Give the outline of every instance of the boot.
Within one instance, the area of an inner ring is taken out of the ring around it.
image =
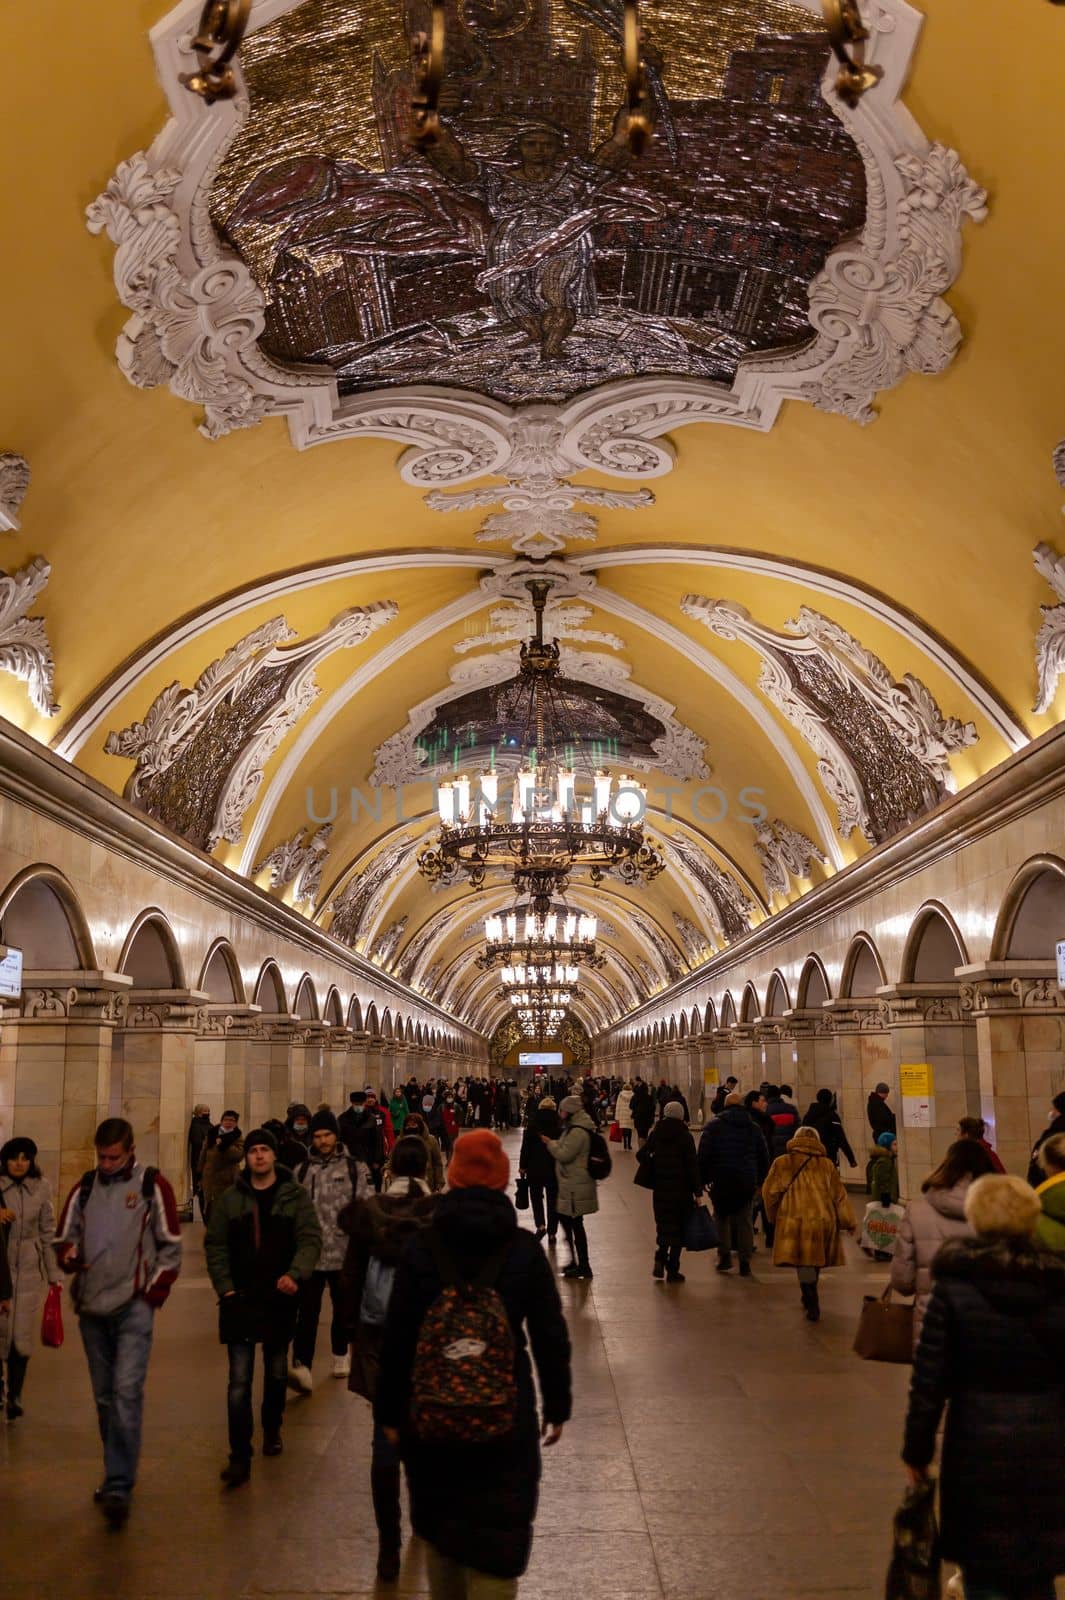
[[[8,1385],[7,1390],[6,1415],[9,1420],[15,1420],[23,1415],[23,1408],[21,1402],[21,1394],[29,1358],[13,1350],[8,1359],[7,1371]]]
[[[685,1278],[679,1269],[680,1265],[681,1249],[677,1246],[672,1246],[669,1250],[666,1258],[667,1282],[675,1284],[684,1282]]]
[[[229,1488],[241,1487],[249,1481],[251,1468],[250,1461],[240,1458],[230,1457],[229,1461],[220,1474],[221,1481]]]
[[[727,1272],[731,1270],[732,1264],[732,1256],[730,1250],[723,1250],[719,1252],[719,1259],[716,1270],[720,1272]]]
[[[664,1278],[665,1274],[665,1263],[660,1252],[656,1252],[654,1259],[653,1271],[652,1275],[654,1279],[660,1280]]]
[[[818,1322],[820,1315],[820,1309],[817,1283],[802,1283],[800,1287],[802,1301],[806,1318],[812,1322]]]
[[[379,1550],[377,1566],[378,1578],[383,1582],[393,1582],[399,1577],[401,1548],[400,1470],[398,1465],[373,1464],[371,1468],[371,1491],[378,1532]]]

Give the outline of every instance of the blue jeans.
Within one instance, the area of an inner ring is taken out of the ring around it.
[[[1055,1585],[1053,1577],[1010,1583],[1006,1580],[980,1583],[966,1574],[963,1567],[962,1572],[965,1600],[1055,1600]]]
[[[252,1388],[256,1345],[250,1341],[228,1343],[229,1373],[227,1396],[230,1456],[235,1460],[249,1461],[252,1454],[253,1419],[252,1410]],[[281,1429],[285,1407],[288,1341],[281,1343],[263,1343],[263,1394],[261,1410],[261,1423],[265,1435],[278,1434]]]
[[[140,1451],[144,1388],[153,1335],[154,1311],[143,1298],[137,1298],[113,1313],[101,1316],[82,1314],[78,1322],[86,1354],[104,1452],[104,1492],[128,1497],[134,1488]]]

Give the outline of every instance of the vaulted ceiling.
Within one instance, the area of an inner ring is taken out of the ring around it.
[[[885,78],[850,112],[838,102],[814,0],[664,0],[648,24],[670,109],[643,167],[611,138],[620,85],[607,22],[618,7],[560,1],[449,6],[452,57],[443,158],[406,153],[395,143],[414,0],[255,0],[239,100],[206,107],[177,83],[200,7],[84,0],[41,45],[32,29],[8,40],[6,195],[4,448],[27,458],[33,478],[13,531],[0,534],[0,568],[15,576],[43,556],[52,569],[26,609],[48,632],[58,713],[5,633],[19,605],[0,590],[1,714],[264,886],[488,1031],[501,1015],[495,984],[474,968],[484,913],[513,903],[508,884],[430,892],[415,863],[434,828],[433,794],[414,741],[454,698],[505,677],[531,618],[522,583],[535,562],[554,577],[549,623],[574,679],[626,700],[663,731],[642,775],[667,869],[649,888],[572,886],[571,904],[600,914],[607,963],[577,1007],[592,1032],[1017,750],[1065,714],[1065,691],[1050,665],[1039,712],[1035,635],[1056,596],[1037,545],[1064,548],[1052,453],[1065,428],[1060,274],[1065,245],[1059,98],[1065,15],[1044,0],[980,0],[940,0],[924,21],[900,0],[863,5]],[[596,211],[563,261],[559,322],[526,305],[536,231]],[[514,115],[499,110],[504,61],[513,100],[538,27],[548,28],[539,102]],[[511,194],[523,130],[562,129]],[[326,279],[340,264],[364,297],[336,311]],[[781,248],[759,280],[749,251]],[[476,283],[510,251],[511,277]],[[533,189],[552,199],[527,233]]]

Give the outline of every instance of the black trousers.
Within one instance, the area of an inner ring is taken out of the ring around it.
[[[337,1356],[346,1355],[348,1348],[345,1326],[341,1320],[340,1299],[340,1285],[341,1273],[338,1269],[324,1272],[315,1271],[300,1286],[296,1328],[293,1339],[293,1357],[295,1363],[310,1368],[313,1364],[323,1297],[327,1284],[330,1292],[332,1313],[330,1334],[332,1355]]]
[[[659,1233],[656,1240],[656,1260],[661,1261],[666,1268],[667,1272],[672,1274],[679,1271],[682,1246],[676,1243],[670,1243],[662,1238]]]
[[[585,1220],[583,1216],[572,1217],[562,1214],[559,1218],[570,1249],[573,1263],[583,1270],[589,1269],[588,1243],[585,1228]]]
[[[230,1455],[236,1461],[248,1461],[252,1453],[253,1420],[252,1391],[256,1344],[242,1341],[228,1344],[229,1372],[227,1400]],[[287,1342],[262,1344],[263,1378],[261,1421],[264,1435],[278,1434],[281,1429],[286,1402]]]
[[[623,1149],[627,1151],[631,1151],[632,1145],[632,1139],[633,1129],[630,1127],[621,1128],[622,1135]]]
[[[557,1235],[559,1221],[556,1208],[558,1189],[557,1179],[553,1177],[543,1182],[529,1179],[529,1192],[534,1219],[537,1229],[545,1227],[550,1238]]]

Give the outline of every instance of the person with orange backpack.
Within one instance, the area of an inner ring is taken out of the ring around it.
[[[401,1452],[409,1482],[412,1528],[426,1543],[432,1600],[475,1594],[479,1600],[513,1600],[529,1559],[541,1468],[540,1443],[555,1445],[571,1413],[570,1341],[551,1267],[532,1233],[521,1229],[507,1191],[511,1165],[498,1137],[485,1128],[460,1133],[448,1170],[449,1191],[438,1201],[431,1225],[412,1238],[397,1266],[388,1307],[374,1407],[375,1423]],[[530,1347],[542,1398],[542,1421],[538,1419]]]

